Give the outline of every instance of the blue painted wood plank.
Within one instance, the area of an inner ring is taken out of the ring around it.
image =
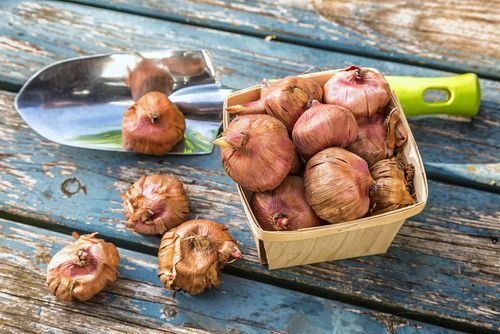
[[[243,260],[230,265],[229,270],[240,275],[272,281],[280,285],[315,291],[323,296],[366,303],[374,307],[387,308],[412,317],[424,317],[475,330],[492,330],[500,327],[495,304],[499,298],[500,264],[498,260],[499,244],[493,241],[499,238],[498,215],[500,196],[490,193],[431,181],[429,205],[425,211],[404,225],[388,253],[384,255],[271,271],[259,264],[252,236],[245,222],[245,217],[233,183],[224,173],[220,165],[218,154],[194,157],[151,157],[117,152],[111,153],[63,147],[42,139],[27,127],[12,109],[12,95],[0,95],[0,141],[3,145],[0,150],[0,214],[51,229],[63,230],[68,233],[74,230],[91,232],[96,231],[125,247],[152,254],[156,252],[159,238],[141,236],[125,228],[119,191],[123,191],[144,173],[163,173],[177,175],[186,184],[192,210],[191,217],[210,218],[226,224],[237,239],[245,256]],[[71,196],[65,195],[61,188],[67,180],[78,180],[86,189]]]
[[[253,85],[265,78],[276,78],[305,71],[313,66],[320,67],[339,68],[354,63],[378,68],[385,73],[395,75],[438,76],[447,73],[418,67],[276,42],[269,43],[261,39],[174,23],[88,7],[49,1],[6,1],[0,11],[5,19],[0,22],[0,32],[3,36],[0,45],[0,57],[9,61],[0,62],[0,83],[9,86],[21,84],[37,69],[56,60],[86,54],[134,49],[141,50],[164,48],[205,48],[212,52],[218,71],[218,75],[223,84],[238,89]],[[440,180],[442,170],[437,170],[431,163],[471,164],[498,163],[497,151],[500,143],[500,131],[499,127],[500,111],[499,99],[500,83],[482,79],[483,99],[480,115],[469,122],[431,118],[412,120],[411,125],[430,176]],[[497,179],[495,185],[481,183],[482,178],[471,177],[466,179],[470,184],[479,183],[478,187],[498,191],[500,183]],[[448,180],[455,181],[468,175],[461,175],[457,179],[449,168]]]
[[[456,333],[440,327],[358,307],[228,275],[223,275],[223,284],[219,290],[214,289],[195,297],[179,292],[173,298],[171,292],[163,289],[157,275],[157,261],[156,257],[119,248],[120,257],[119,280],[87,302],[57,302],[45,286],[46,265],[52,255],[73,239],[69,236],[0,219],[0,312],[2,316],[0,330],[5,333],[10,326],[18,326],[18,329],[36,330],[43,326],[55,330],[83,331],[95,333],[169,331],[194,333],[199,331],[242,333],[267,333],[271,331],[282,333],[416,333],[423,330],[428,333]],[[48,309],[59,312],[55,318]],[[34,306],[26,311],[27,304]],[[23,328],[24,323],[31,325]]]
[[[327,294],[349,296],[360,293],[364,301],[397,307],[406,312],[413,310],[429,315],[491,328],[492,310],[491,296],[481,297],[486,288],[478,288],[473,274],[479,272],[485,286],[491,286],[498,274],[494,265],[496,248],[493,243],[497,231],[494,227],[495,199],[492,195],[471,191],[462,198],[463,188],[433,183],[430,188],[436,199],[453,197],[454,202],[443,201],[436,204],[422,224],[411,222],[405,226],[406,235],[396,247],[406,250],[388,256],[313,266],[269,273],[256,262],[255,251],[233,188],[220,169],[212,169],[220,163],[215,155],[201,159],[152,158],[89,152],[64,148],[42,141],[24,127],[23,123],[11,116],[6,116],[2,129],[2,186],[7,187],[2,198],[4,213],[60,228],[96,229],[122,240],[123,245],[151,250],[157,240],[139,237],[124,230],[117,191],[146,171],[175,172],[193,185],[190,189],[198,213],[213,216],[230,225],[247,249],[248,260],[234,268],[307,286],[319,287]],[[353,60],[383,69],[389,73],[412,74],[443,74],[434,71],[278,43],[266,43],[260,39],[244,37],[115,13],[81,8],[76,6],[47,3],[22,2],[13,9],[5,8],[4,42],[0,47],[9,63],[1,68],[6,82],[22,82],[32,70],[53,60],[82,53],[102,52],[127,48],[149,48],[153,45],[208,47],[214,52],[216,63],[221,64],[219,73],[224,83],[239,88],[258,82],[263,77],[278,77],[316,65],[342,66]],[[419,120],[412,123],[425,161],[443,163],[485,163],[498,161],[494,150],[498,141],[498,86],[492,81],[481,81],[485,90],[482,115],[469,123],[440,120]],[[60,187],[64,179],[76,176],[90,189],[89,194],[78,193],[71,198],[63,198]],[[442,273],[430,289],[444,292],[423,303],[428,296],[421,285],[422,277],[410,270],[414,265],[425,273],[424,280],[443,267]],[[450,273],[461,272],[465,268],[466,283],[447,282]],[[457,248],[449,238],[450,230],[453,237],[466,243]],[[351,284],[352,277],[359,275],[360,267],[366,275]],[[464,301],[465,305],[450,311],[456,300]],[[122,39],[123,30],[131,37],[126,46]],[[12,113],[10,100],[4,104],[5,113]],[[476,315],[485,304],[490,313]],[[218,201],[208,201],[205,194],[212,194]],[[199,185],[192,182],[201,178],[207,181]],[[414,286],[418,287],[417,296],[412,298]],[[222,37],[228,45],[219,45]],[[368,289],[365,282],[375,282]],[[435,260],[438,253],[444,262]]]
[[[357,0],[345,1],[303,1],[237,0],[208,1],[202,0],[175,0],[171,1],[151,0],[140,1],[124,0],[118,1],[96,0],[76,0],[75,2],[180,22],[199,25],[262,37],[271,35],[273,39],[338,51],[375,57],[446,69],[459,72],[473,71],[490,78],[500,79],[500,46],[496,23],[499,18],[498,6],[492,6],[486,1],[469,2],[463,1],[454,2],[452,6],[446,2],[422,1],[410,5],[406,2]]]
[[[479,183],[484,185],[486,190],[492,190],[498,192],[498,183],[500,180],[500,163],[470,164],[437,163],[430,162],[426,164],[426,168],[432,171],[433,174],[437,175],[446,181],[453,177],[453,182],[460,180],[463,184],[477,187]]]

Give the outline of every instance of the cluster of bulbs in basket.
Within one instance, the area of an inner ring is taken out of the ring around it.
[[[227,107],[227,112],[236,116],[222,134],[214,143],[221,147],[221,159],[226,173],[243,188],[252,192],[250,207],[263,230],[278,231],[287,231],[354,220],[369,215],[390,211],[413,203],[413,166],[403,162],[399,157],[408,136],[400,119],[399,110],[390,104],[391,94],[389,85],[382,74],[371,69],[352,66],[343,70],[335,72],[323,87],[312,78],[302,77],[288,77],[275,82],[263,81],[259,100]]]

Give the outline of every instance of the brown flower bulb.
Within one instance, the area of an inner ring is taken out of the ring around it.
[[[387,105],[390,99],[390,89],[389,85],[382,74],[368,69],[355,66],[353,66],[337,72],[324,84],[324,98],[326,103],[338,105],[350,109],[356,118],[365,117],[370,117],[382,108]]]
[[[192,220],[184,223],[164,234],[161,242],[158,256],[160,272],[159,277],[166,288],[176,291],[181,290],[196,295],[213,286],[219,287],[221,282],[220,271],[230,259],[238,259],[241,254],[235,242],[224,225],[208,220]]]
[[[320,226],[323,222],[315,213],[306,201],[304,194],[304,183],[302,177],[294,176],[288,176],[277,188],[269,192],[257,193],[253,193],[250,201],[250,205],[254,214],[262,229],[270,231],[291,231],[309,227]]]
[[[319,217],[331,223],[339,223],[356,219],[362,217],[368,212],[370,203],[369,194],[369,190],[374,182],[370,174],[367,163],[360,157],[342,148],[337,147],[333,147],[324,150],[316,154],[308,161],[304,175],[305,187],[305,196],[307,201]]]
[[[204,59],[198,56],[186,54],[176,57],[167,57],[162,59],[162,64],[167,67],[172,74],[178,76],[185,76],[192,77],[201,75],[205,73],[206,64]]]
[[[175,104],[170,101],[165,94],[158,92],[149,92],[141,98],[124,113],[122,124],[122,133],[123,147],[128,150],[140,153],[155,155],[163,155],[169,152],[177,143],[183,139],[185,128],[185,122],[184,117]]]
[[[261,93],[261,99],[240,105],[235,105],[227,108],[227,112],[240,115],[265,113],[278,119],[285,125],[289,132],[291,132],[295,123],[305,110],[309,100],[321,100],[323,96],[323,91],[320,85],[312,79],[297,77],[288,77],[272,83],[266,81],[262,84]]]
[[[60,300],[67,301],[75,299],[82,301],[88,300],[98,293],[108,284],[116,281],[117,277],[117,268],[119,264],[119,255],[117,249],[114,245],[96,237],[96,233],[79,236],[75,233],[72,234],[76,241],[66,246],[54,255],[48,265],[47,272],[47,282],[49,290]]]
[[[383,159],[391,158],[394,154],[395,149],[401,146],[406,142],[407,136],[406,131],[401,123],[399,110],[395,108],[387,116],[382,112],[378,112],[368,118],[360,118],[357,120],[359,129],[357,138],[347,149],[365,159],[370,166]]]
[[[391,211],[412,204],[414,201],[408,190],[411,180],[407,181],[408,176],[405,173],[405,169],[413,170],[401,161],[399,161],[395,158],[380,160],[371,167],[371,174],[375,181],[375,185],[370,193],[371,205],[370,211],[372,214],[377,213],[382,213]],[[409,174],[413,177],[413,173]]]
[[[387,116],[386,121],[387,135],[387,139],[389,147],[393,147],[395,149],[402,147],[406,143],[408,135],[407,136],[407,131],[403,124],[401,120],[401,115],[400,111],[396,108],[392,108],[392,109]]]
[[[266,115],[246,115],[235,118],[224,132],[222,136],[213,142],[221,148],[221,157],[223,166],[227,174],[242,187],[252,191],[267,191],[276,188],[290,172],[293,164],[298,168],[293,144],[284,125],[276,118]]]
[[[312,101],[310,108],[303,113],[295,124],[292,134],[294,144],[297,150],[302,157],[307,160],[320,151],[333,146],[340,147],[344,147],[356,140],[358,133],[358,126],[354,117],[351,111],[343,107],[334,105],[323,104],[318,101]]]
[[[133,228],[136,232],[147,235],[162,234],[168,230],[177,226],[187,220],[189,209],[188,200],[186,196],[182,182],[172,176],[155,174],[156,175],[143,176],[130,187],[126,193],[122,194],[124,208],[126,217],[128,218],[127,227]]]
[[[131,90],[132,98],[136,101],[144,95],[152,91],[161,92],[169,96],[173,89],[174,81],[169,71],[162,66],[155,60],[143,58],[129,74],[127,78],[127,84]]]

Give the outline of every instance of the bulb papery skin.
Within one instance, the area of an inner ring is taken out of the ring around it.
[[[403,124],[401,120],[401,115],[400,111],[396,108],[392,108],[392,109],[388,114],[386,120],[386,125],[387,135],[386,139],[388,147],[394,151],[398,148],[403,146],[406,142],[408,136],[407,131]]]
[[[108,284],[116,281],[117,277],[117,270],[119,263],[119,256],[117,248],[114,245],[96,237],[96,233],[78,237],[75,233],[77,240],[63,248],[54,255],[50,261],[47,268],[47,284],[50,291],[55,295],[58,300],[67,301],[76,300],[85,301],[90,299],[102,290]]]
[[[318,217],[306,201],[304,194],[304,183],[302,177],[294,176],[288,176],[277,188],[269,192],[257,193],[253,193],[250,201],[250,205],[254,214],[262,229],[269,231],[291,231],[311,227],[319,226],[323,224],[322,220]]]
[[[229,176],[242,187],[251,191],[267,191],[276,188],[285,178],[291,170],[296,153],[292,142],[289,138],[287,130],[279,120],[267,115],[246,115],[235,118],[229,125],[220,138],[213,142],[221,148],[221,158],[224,169]]]
[[[169,152],[177,143],[183,139],[185,128],[185,120],[183,114],[179,110],[176,105],[171,102],[166,95],[160,92],[149,92],[141,98],[124,113],[122,124],[122,135],[123,147],[128,150],[140,153],[155,155],[163,155]]]
[[[262,84],[260,98],[259,100],[229,107],[226,110],[231,113],[240,115],[253,114],[260,114],[265,112],[281,121],[286,127],[291,134],[295,123],[305,110],[309,100],[322,100],[323,96],[323,91],[321,86],[313,80],[308,78],[294,77],[286,77],[286,78],[273,82],[266,81]]]
[[[307,163],[304,175],[305,189],[305,196],[307,201],[319,217],[333,224],[353,220],[364,216],[368,211],[370,202],[369,197],[369,191],[374,181],[371,176],[366,162],[358,156],[342,148],[337,147],[333,147],[324,150],[313,156]]]
[[[372,189],[370,193],[371,204],[370,211],[372,214],[388,212],[414,203],[414,200],[409,191],[409,187],[405,173],[405,169],[407,165],[395,158],[394,158],[377,161],[370,169],[372,175],[375,181],[375,185]]]
[[[169,71],[161,64],[151,59],[142,59],[133,70],[129,72],[127,79],[127,85],[129,86],[133,100],[136,101],[149,92],[154,91],[161,92],[169,96],[173,89],[174,81]]]
[[[307,103],[311,100],[321,100],[323,96],[323,92],[320,85],[311,79],[295,77],[288,77],[272,85],[274,89],[268,88],[269,92],[265,99],[265,106],[267,114],[276,118],[282,122],[287,128],[290,133],[296,122],[306,109]]]
[[[387,116],[382,112],[378,112],[368,118],[361,118],[357,119],[358,125],[358,134],[357,138],[347,149],[363,158],[371,166],[378,161],[385,159],[391,158],[394,154],[397,148],[402,146],[407,141],[407,133],[401,122],[399,110],[393,108]]]
[[[205,73],[205,69],[207,65],[203,58],[192,55],[186,54],[181,55],[183,56],[170,57],[166,57],[161,60],[162,66],[166,67],[172,75],[177,76],[195,77],[196,76],[202,75]]]
[[[143,176],[130,187],[126,193],[122,194],[123,203],[125,215],[128,219],[126,226],[135,230],[136,232],[147,235],[160,235],[168,230],[177,226],[187,220],[189,212],[189,206],[183,183],[173,176],[155,174],[151,175]]]
[[[387,105],[390,99],[390,89],[389,85],[382,74],[369,69],[355,66],[351,66],[334,74],[324,85],[324,97],[325,103],[339,105],[351,110],[356,118],[369,117]]]
[[[388,144],[386,140],[387,134],[385,118],[381,113],[375,113],[374,115],[368,118],[360,118],[357,120],[359,129],[357,138],[347,149],[365,159],[370,166],[377,161],[391,157],[393,154],[393,149]]]
[[[258,100],[249,102],[237,105],[234,105],[226,108],[227,111],[232,114],[237,114],[235,115],[241,116],[255,114],[266,114],[265,103],[265,99],[260,99]]]
[[[323,104],[318,101],[312,101],[310,108],[303,113],[295,124],[292,134],[293,142],[297,150],[302,157],[307,160],[315,154],[322,150],[332,146],[341,147],[347,146],[356,140],[358,133],[358,125],[351,111],[341,106]]]
[[[160,246],[158,255],[159,267],[159,277],[166,288],[174,291],[181,290],[194,295],[199,294],[212,287],[219,287],[221,282],[220,271],[229,260],[241,258],[241,253],[236,243],[224,225],[208,220],[197,219],[185,222],[174,229],[164,234]]]

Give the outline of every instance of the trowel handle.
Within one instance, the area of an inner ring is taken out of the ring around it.
[[[404,111],[407,116],[411,116],[435,114],[446,114],[450,115],[472,117],[478,113],[480,104],[480,87],[477,75],[471,73],[444,77],[414,77],[392,76],[386,76],[392,90],[394,90],[402,105]],[[433,102],[429,102],[424,99],[425,92],[441,91],[445,97],[444,101]]]

